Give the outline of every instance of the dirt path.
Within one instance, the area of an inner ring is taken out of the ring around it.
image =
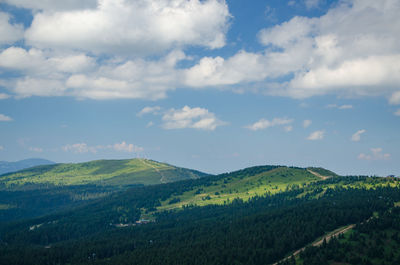
[[[322,244],[325,238],[326,242],[328,242],[332,237],[336,237],[340,234],[342,234],[353,228],[354,228],[355,224],[352,224],[347,226],[329,233],[323,237],[319,240],[311,244],[311,245],[316,247],[322,245]],[[300,254],[306,247],[302,247],[304,248],[299,249],[294,252],[289,256],[277,262],[272,265],[277,265],[278,263],[286,260],[292,257],[292,256],[296,256]]]
[[[307,171],[317,177],[322,178],[320,179],[325,180],[329,178],[331,177],[329,176],[323,176],[318,173],[313,171],[309,169],[307,169]]]
[[[161,177],[160,181],[161,183],[165,183],[167,182],[165,177],[159,169],[152,165],[146,162],[145,159],[143,159],[139,160],[143,162],[142,163],[154,169]]]

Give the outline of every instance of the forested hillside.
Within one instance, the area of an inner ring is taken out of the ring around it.
[[[348,177],[333,176],[325,179],[318,178],[307,169],[276,166],[264,166],[250,168],[230,173],[159,185],[135,187],[97,199],[79,207],[54,214],[2,226],[1,233],[0,263],[9,264],[270,264],[280,261],[294,251],[306,246],[322,236],[341,227],[357,224],[356,230],[374,216],[383,216],[392,210],[400,199],[400,181],[394,178]],[[284,261],[305,264],[309,248],[295,260]]]

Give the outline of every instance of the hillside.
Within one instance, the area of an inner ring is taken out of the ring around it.
[[[0,161],[0,175],[11,172],[13,172],[25,169],[36,166],[43,165],[47,165],[54,164],[54,162],[44,159],[33,158],[31,159],[27,159],[14,162]]]
[[[245,200],[257,196],[262,196],[266,194],[270,195],[321,180],[321,179],[303,168],[293,168],[282,166],[261,166],[257,167],[253,167],[226,174],[220,175],[208,182],[203,184],[194,186],[191,190],[185,191],[182,195],[173,196],[161,202],[161,206],[157,210],[166,210],[180,208],[184,205],[195,205],[202,206],[212,204],[225,204],[237,198]]]
[[[167,183],[188,179],[197,179],[208,175],[201,172],[173,166],[167,164],[145,159],[133,159],[129,160],[101,160],[75,164],[58,164],[39,166],[16,172],[0,175],[0,223],[9,221],[38,216],[78,206],[100,198],[109,196],[113,193],[123,191],[131,187]]]
[[[53,194],[54,200],[64,202],[66,197],[73,196],[83,201],[88,197],[95,200],[80,210],[75,212],[71,215],[67,214],[63,222],[70,224],[86,223],[89,213],[96,214],[96,223],[93,227],[106,225],[110,223],[118,223],[129,224],[141,219],[147,219],[154,220],[158,215],[170,210],[180,210],[186,207],[214,205],[228,205],[239,199],[246,201],[252,198],[276,194],[305,187],[313,183],[317,183],[322,180],[303,168],[293,168],[281,166],[257,166],[229,173],[170,183],[145,187],[138,186],[122,192],[112,192],[109,186],[66,186],[54,194],[54,189],[40,191],[36,201],[42,202],[46,201],[51,206],[52,201],[49,195]],[[18,198],[23,195],[27,198],[35,196],[37,192],[28,191],[29,194],[21,193]],[[26,199],[19,203],[31,206],[31,202]],[[42,206],[36,204],[33,208]],[[9,212],[17,209],[8,209]],[[0,221],[2,212],[0,210]],[[7,194],[8,199],[11,194]]]
[[[342,227],[351,227],[355,224],[364,224],[374,216],[381,216],[390,212],[400,199],[400,181],[394,178],[375,178],[362,176],[334,177],[323,179],[317,177],[306,169],[277,166],[260,166],[225,174],[158,185],[136,187],[101,198],[70,210],[12,224],[0,226],[0,263],[11,264],[135,264],[272,264]],[[221,198],[225,193],[237,197],[233,199]],[[165,205],[175,206],[172,211],[166,211]],[[305,260],[308,256],[307,248],[301,258]],[[337,264],[333,263],[304,263],[299,264]],[[364,264],[346,261],[346,264]],[[188,205],[192,199],[197,203]],[[147,221],[147,215],[153,218]]]
[[[16,172],[5,174],[0,177],[0,187],[7,189],[37,188],[41,187],[54,186],[89,185],[87,184],[106,186],[121,186],[137,184],[148,185],[158,184],[172,182],[187,179],[196,179],[208,175],[197,171],[177,167],[167,164],[145,159],[131,159],[129,160],[100,160],[83,163],[69,164],[59,164],[39,166]]]

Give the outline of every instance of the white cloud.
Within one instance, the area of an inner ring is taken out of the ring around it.
[[[33,48],[26,50],[22,48],[13,46],[3,50],[0,54],[0,67],[16,70],[24,71],[26,74],[38,76],[46,76],[50,75],[55,76],[60,75],[63,73],[75,73],[89,70],[90,69],[95,66],[95,61],[93,58],[81,53],[57,54],[51,53],[46,53],[39,49]]]
[[[381,148],[372,148],[370,149],[371,153],[370,154],[360,153],[358,157],[358,159],[363,160],[386,160],[390,159],[391,155],[388,153],[383,153],[383,149]]]
[[[66,152],[81,153],[86,153],[90,152],[95,154],[96,153],[101,150],[113,150],[117,152],[130,152],[128,153],[137,152],[141,152],[145,149],[143,147],[137,146],[133,144],[129,144],[124,141],[120,143],[116,143],[112,145],[104,145],[90,146],[85,143],[83,143],[69,144],[62,147],[62,150]]]
[[[37,147],[29,147],[29,151],[36,152],[40,152],[38,153],[43,152],[43,149],[38,147]]]
[[[341,1],[320,17],[295,17],[281,24],[261,30],[257,38],[266,48],[260,52],[249,52],[242,50],[227,59],[219,56],[201,58],[197,61],[183,53],[185,47],[199,46],[212,49],[224,46],[230,15],[226,1],[210,0],[168,0],[146,1],[110,0],[84,0],[49,1],[5,0],[10,4],[26,8],[33,8],[34,21],[25,33],[25,42],[29,50],[13,47],[0,51],[0,70],[17,70],[21,76],[0,81],[3,87],[20,97],[37,96],[70,96],[78,98],[103,99],[134,98],[155,100],[165,98],[168,92],[180,87],[199,88],[208,87],[229,88],[235,91],[248,89],[270,95],[287,96],[300,99],[320,95],[333,94],[346,97],[363,96],[384,96],[393,104],[400,104],[400,40],[397,36],[400,25],[400,5],[397,0],[368,0],[351,0]],[[13,26],[13,42],[22,37],[23,27],[9,24],[9,14],[1,13],[2,25],[8,29]],[[181,60],[193,60],[193,65],[188,68],[176,66]],[[304,0],[309,8],[318,6],[318,0]],[[107,53],[108,61],[99,53]],[[282,76],[288,81],[282,84]],[[0,38],[9,35],[0,33]],[[296,3],[289,0],[289,6]]]
[[[25,36],[27,43],[36,47],[47,48],[59,48],[76,49],[99,53],[146,54],[160,53],[173,47],[181,47],[187,45],[198,45],[207,47],[212,49],[221,47],[225,45],[225,34],[227,30],[230,15],[225,1],[209,0],[204,1],[196,0],[169,0],[149,1],[101,0],[95,9],[89,9],[71,10],[55,12],[47,11],[36,13],[30,27],[26,32]]]
[[[11,121],[14,120],[10,117],[3,114],[0,114],[0,122],[3,121]]]
[[[146,128],[147,128],[151,127],[155,124],[151,121],[147,123]]]
[[[15,85],[15,91],[19,97],[29,97],[34,95],[37,96],[61,96],[65,95],[66,88],[62,82],[62,81],[55,79],[34,78],[26,77],[26,78],[18,80]]]
[[[0,151],[5,149],[4,148],[3,146],[0,146]]]
[[[8,14],[3,12],[0,12],[0,45],[7,44],[11,44],[23,38],[24,30],[23,25],[19,24],[10,24],[10,21],[12,17]]]
[[[4,93],[0,93],[0,100],[9,98],[11,96],[9,95]]]
[[[357,142],[361,140],[361,135],[365,133],[367,131],[364,129],[360,130],[357,131],[357,132],[352,135],[351,140],[355,142]]]
[[[312,121],[310,120],[304,120],[303,122],[303,126],[304,128],[308,128],[312,123]]]
[[[161,107],[157,106],[153,106],[155,107],[144,107],[138,114],[137,112],[137,116],[141,117],[142,116],[146,114],[158,114],[161,109]]]
[[[68,144],[62,147],[62,150],[66,151],[64,152],[82,153],[86,153],[90,152],[93,153],[97,153],[97,149],[95,147],[91,147],[86,144],[87,143],[78,143],[74,144]]]
[[[354,107],[351,105],[341,105],[333,104],[329,104],[325,107],[330,108],[335,108],[340,110],[351,109]]]
[[[112,146],[113,150],[123,152],[130,152],[128,153],[137,152],[141,152],[145,149],[143,148],[132,144],[128,144],[124,141],[120,143],[117,143]]]
[[[266,94],[273,95],[287,96],[300,99],[319,95],[334,94],[347,97],[364,96],[387,96],[400,89],[400,40],[397,36],[400,25],[400,5],[398,1],[392,0],[381,0],[379,6],[375,0],[350,0],[341,1],[321,17],[295,17],[288,21],[270,28],[261,30],[258,37],[260,41],[265,47],[265,51],[257,53],[241,51],[229,58],[214,57],[206,57],[186,72],[186,84],[193,87],[214,86],[229,86],[235,89],[235,85],[246,83],[259,83],[255,87]],[[285,83],[275,83],[275,78],[288,76],[293,75],[292,79]],[[391,103],[400,102],[395,93],[392,95]]]
[[[40,96],[70,96],[78,98],[103,99],[128,98],[155,99],[165,98],[167,92],[179,85],[179,76],[180,70],[175,69],[177,62],[187,57],[182,51],[173,51],[159,59],[151,60],[144,60],[139,58],[134,60],[111,60],[99,63],[92,57],[79,53],[57,54],[42,51],[34,48],[27,50],[17,47],[10,47],[0,53],[0,68],[17,70],[21,73],[21,77],[6,82],[8,88],[19,97]]]
[[[265,129],[271,127],[289,124],[293,122],[293,119],[281,118],[275,118],[270,121],[265,119],[261,119],[253,124],[244,127],[250,130],[256,131],[258,130]],[[289,130],[285,130],[287,131],[291,131],[292,127],[291,126],[287,126]]]
[[[306,138],[309,140],[322,140],[324,137],[325,132],[321,130],[313,132]]]
[[[191,128],[203,130],[215,130],[219,126],[225,125],[226,123],[216,118],[214,113],[210,112],[206,109],[197,107],[191,109],[189,106],[185,106],[181,109],[175,110],[176,109],[171,109],[165,113],[162,119],[164,121],[163,128],[168,129],[178,129]]]
[[[244,82],[261,81],[269,75],[264,70],[266,66],[262,60],[262,56],[259,54],[250,53],[243,51],[241,51],[227,60],[221,57],[214,57],[216,58],[206,57],[202,58],[199,63],[188,69],[184,73],[185,84],[192,87],[216,86],[225,85],[232,85]]]
[[[81,99],[89,98],[99,100],[125,98],[135,98],[155,100],[165,98],[168,92],[185,85],[183,71],[176,66],[179,61],[190,59],[181,50],[188,46],[201,46],[211,50],[225,45],[225,35],[229,25],[230,14],[226,2],[221,0],[168,0],[148,1],[108,0],[76,0],[56,1],[40,0],[36,1],[20,0],[6,0],[7,3],[19,7],[33,9],[33,20],[30,27],[26,29],[24,42],[29,49],[13,46],[0,50],[0,71],[15,71],[20,76],[0,78],[0,84],[17,97],[44,96],[69,96]],[[1,34],[1,26],[9,27],[10,14],[0,13],[0,21],[5,20],[0,25],[0,41],[6,34]],[[21,35],[25,32],[21,25]],[[13,27],[13,33],[19,32]],[[106,58],[102,53],[107,53]]]
[[[400,116],[400,109],[398,109],[394,114],[394,115],[399,116]]]

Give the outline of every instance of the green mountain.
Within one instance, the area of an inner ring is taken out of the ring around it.
[[[168,210],[182,207],[184,205],[193,205],[202,206],[212,204],[225,204],[237,198],[247,200],[256,196],[262,196],[266,194],[274,194],[324,179],[314,174],[309,169],[280,166],[259,166],[249,168],[226,174],[222,174],[203,184],[194,186],[190,189],[179,195],[173,196],[165,200],[161,201],[161,205],[156,209],[161,210]]]
[[[137,184],[149,185],[165,183],[188,179],[195,179],[208,175],[198,171],[181,168],[167,164],[145,159],[131,159],[129,160],[100,160],[83,163],[69,164],[59,164],[39,166],[16,172],[5,174],[0,177],[0,187],[7,190],[28,188],[33,189],[50,186],[63,186],[82,185],[121,186]]]
[[[339,176],[323,168],[303,168],[279,166],[259,166],[228,173],[155,185],[137,186],[117,192],[112,192],[81,204],[32,219],[21,218],[18,222],[0,224],[0,264],[196,264],[339,264],[396,264],[399,256],[397,241],[400,233],[399,217],[400,179],[359,176]],[[367,251],[358,251],[365,245],[373,249],[384,243],[379,237],[390,243],[390,248],[383,247],[384,252],[371,254]],[[330,244],[346,255],[338,255],[326,249],[327,243],[331,238]],[[100,186],[63,186],[76,189],[83,187],[96,189]],[[339,243],[333,239],[341,233],[346,233]],[[107,188],[115,186],[101,186]]]
[[[9,221],[38,216],[57,211],[69,209],[109,195],[116,192],[122,191],[134,186],[152,185],[190,179],[197,179],[208,175],[201,172],[173,166],[167,164],[145,159],[132,159],[128,160],[101,160],[75,164],[58,164],[39,166],[16,172],[0,175],[0,223]]]

